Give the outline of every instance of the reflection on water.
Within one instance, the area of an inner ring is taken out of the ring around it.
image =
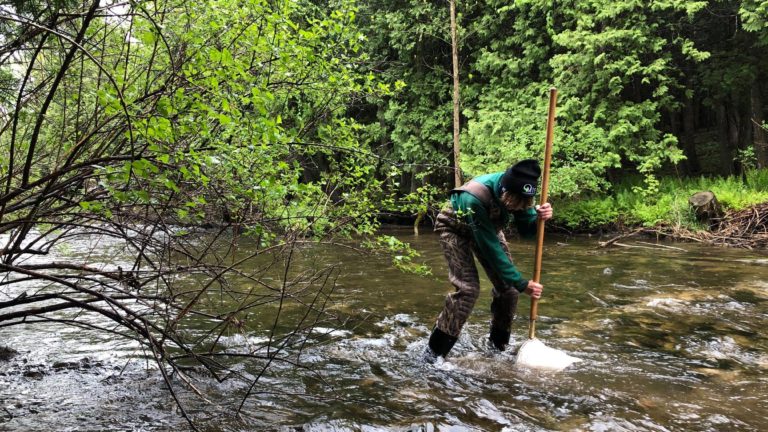
[[[332,310],[348,319],[344,328],[315,328],[310,337],[317,343],[303,349],[303,369],[276,363],[246,404],[241,419],[231,417],[231,406],[248,390],[243,383],[229,381],[200,388],[214,405],[193,405],[191,412],[207,431],[275,429],[317,431],[500,431],[561,430],[568,431],[768,430],[768,340],[763,330],[768,324],[768,261],[763,254],[677,243],[684,251],[671,249],[625,248],[598,251],[596,240],[558,238],[547,243],[544,258],[545,295],[540,303],[537,336],[549,345],[583,360],[558,373],[514,368],[514,354],[494,352],[487,344],[490,296],[486,279],[477,306],[448,360],[430,364],[423,361],[426,339],[449,288],[445,266],[435,237],[428,233],[416,238],[404,229],[396,233],[419,250],[436,275],[431,278],[403,274],[389,268],[385,258],[364,256],[344,248],[316,247],[304,251],[308,265],[318,259],[340,264],[339,299]],[[0,363],[0,430],[40,430],[187,429],[157,373],[147,366],[132,343],[53,325],[0,329],[0,343],[21,352],[9,361]],[[222,343],[229,351],[247,350],[264,343],[267,331],[225,336]],[[533,244],[513,242],[517,264],[526,275],[532,267]],[[527,338],[527,302],[524,298],[513,331],[513,345],[517,346]],[[251,364],[236,365],[245,377],[256,373]],[[0,293],[1,302],[13,293]]]

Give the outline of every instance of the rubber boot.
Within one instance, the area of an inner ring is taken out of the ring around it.
[[[436,357],[445,357],[455,344],[458,338],[451,336],[435,327],[430,337],[428,344],[432,354]]]
[[[509,343],[511,332],[509,331],[499,329],[491,327],[489,339],[493,345],[495,347],[501,351],[504,351]]]

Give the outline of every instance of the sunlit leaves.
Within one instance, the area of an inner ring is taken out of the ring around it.
[[[743,21],[743,25],[745,30],[756,33],[761,45],[764,46],[768,45],[768,1],[762,0],[742,0],[739,10],[739,14]]]

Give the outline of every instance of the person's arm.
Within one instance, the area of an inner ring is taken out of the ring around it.
[[[502,247],[496,232],[496,228],[490,219],[485,207],[474,197],[467,193],[462,193],[460,198],[463,202],[464,206],[468,211],[465,220],[471,227],[476,246],[478,251],[489,265],[503,281],[512,286],[520,292],[524,292],[529,285],[529,281],[523,277],[511,261]]]
[[[535,208],[531,208],[524,210],[513,212],[514,222],[518,231],[523,238],[532,238],[536,235],[538,219],[548,220],[552,218],[553,214],[552,204],[546,203],[542,205],[536,205]]]
[[[533,208],[529,208],[527,209],[513,212],[512,215],[514,219],[514,224],[518,232],[522,238],[530,239],[535,237],[537,229],[537,211]]]

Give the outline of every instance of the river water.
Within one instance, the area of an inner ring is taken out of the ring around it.
[[[302,348],[302,369],[276,363],[244,406],[240,417],[230,415],[247,389],[230,381],[200,386],[210,404],[188,397],[189,411],[203,430],[410,431],[768,431],[768,284],[768,253],[708,247],[692,243],[661,243],[641,239],[625,241],[630,246],[598,250],[596,238],[549,237],[545,248],[542,278],[546,291],[539,305],[538,337],[548,345],[583,360],[558,373],[514,367],[514,353],[498,353],[486,346],[491,288],[483,278],[481,296],[460,338],[447,360],[431,364],[422,359],[428,335],[450,287],[436,237],[428,231],[417,237],[400,229],[390,232],[415,247],[433,270],[432,278],[392,270],[386,257],[362,255],[348,248],[307,246],[297,258],[308,266],[331,263],[338,265],[337,298],[330,309],[343,319],[343,325],[316,330],[312,344]],[[0,363],[0,431],[93,430],[189,430],[157,371],[134,345],[117,338],[53,324],[0,328],[0,345],[15,349],[20,354]],[[512,241],[516,263],[525,276],[532,272],[533,243]],[[518,347],[527,337],[528,297],[522,297],[511,344]],[[265,338],[268,329],[232,335],[224,342],[236,347]],[[12,289],[2,288],[0,302],[14,296]],[[242,364],[242,373],[255,373],[250,364]]]

